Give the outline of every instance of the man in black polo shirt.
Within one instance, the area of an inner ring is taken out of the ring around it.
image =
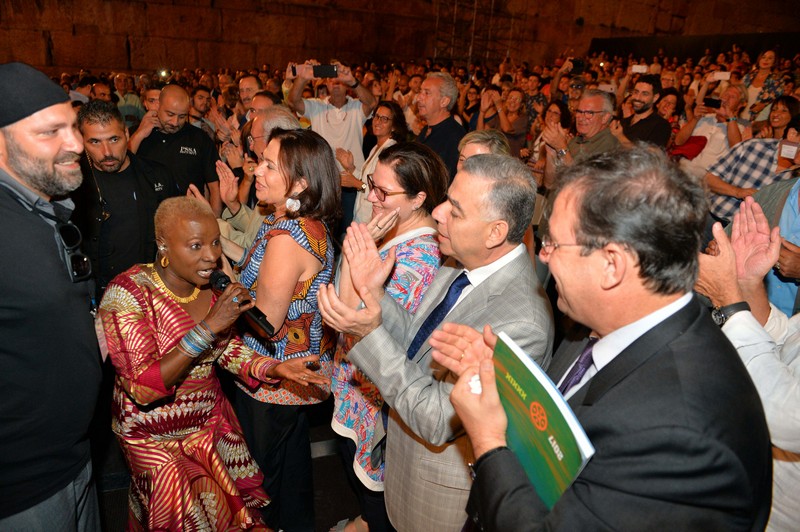
[[[429,73],[423,83],[417,99],[417,105],[419,113],[426,121],[427,125],[420,133],[417,140],[428,146],[442,158],[449,172],[451,181],[455,175],[458,161],[458,145],[461,139],[467,133],[464,129],[452,116],[451,111],[457,101],[458,95],[457,85],[450,75],[442,72]]]
[[[75,112],[66,93],[42,73],[23,63],[0,64],[0,232],[2,239],[0,258],[0,384],[3,396],[0,406],[0,530],[50,531],[57,530],[100,531],[100,519],[91,469],[88,432],[101,379],[100,358],[90,307],[87,260],[77,248],[81,238],[78,229],[68,221],[73,205],[65,196],[80,185],[82,178],[79,161],[84,146],[75,126]]]
[[[83,184],[71,195],[75,205],[71,220],[81,229],[83,237],[82,249],[91,258],[98,302],[111,279],[135,264],[153,262],[156,252],[153,218],[159,203],[168,197],[178,195],[178,190],[170,173],[162,164],[149,161],[127,151],[128,139],[121,111],[112,104],[96,100],[81,107],[78,113],[78,126],[83,136],[86,157],[82,158]]]
[[[190,183],[196,185],[199,190],[204,191],[216,215],[221,215],[222,205],[219,190],[219,182],[216,172],[215,164],[219,158],[213,141],[204,133],[188,123],[190,100],[188,93],[179,85],[168,85],[160,92],[157,124],[143,120],[142,125],[131,137],[130,146],[131,151],[143,157],[161,163],[169,169],[176,181],[180,193],[185,194]]]
[[[638,141],[649,142],[665,150],[671,134],[671,128],[668,122],[657,113],[655,106],[659,98],[661,90],[660,78],[655,75],[643,75],[637,81],[631,94],[631,102],[634,112],[629,118],[624,118],[617,123],[612,123],[611,130],[623,145]]]

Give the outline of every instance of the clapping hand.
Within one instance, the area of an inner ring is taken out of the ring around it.
[[[732,227],[730,245],[735,255],[736,271],[737,278],[742,281],[760,282],[778,260],[781,249],[780,227],[776,227],[770,230],[768,222],[760,205],[754,201],[752,197],[748,197],[741,203],[739,212],[735,213]]]
[[[435,361],[455,374],[460,377],[468,368],[477,368],[483,360],[492,360],[493,350],[497,340],[497,336],[493,332],[490,326],[486,325],[482,333],[466,325],[451,323],[444,323],[441,328],[434,331],[428,341],[433,348],[432,355]]]
[[[349,264],[352,283],[355,289],[363,299],[365,294],[361,293],[366,289],[372,294],[375,300],[380,300],[383,294],[383,287],[386,280],[394,268],[396,258],[394,246],[389,251],[385,260],[381,258],[367,225],[354,222],[347,230],[347,234],[343,243],[343,252]]]
[[[797,246],[785,239],[781,239],[780,255],[778,260],[776,266],[782,276],[791,279],[796,279],[800,278],[800,247]]]
[[[222,161],[216,161],[216,170],[220,186],[220,195],[221,199],[232,213],[238,212],[240,204],[238,197],[238,179],[228,165]]]

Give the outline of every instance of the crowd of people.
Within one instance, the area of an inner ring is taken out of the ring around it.
[[[338,531],[700,528],[734,530],[794,530],[800,527],[797,379],[793,372],[800,339],[800,181],[800,55],[783,59],[772,49],[755,56],[735,46],[727,52],[686,59],[563,55],[550,66],[503,61],[495,68],[424,61],[387,65],[308,61],[235,72],[199,69],[143,74],[82,72],[51,78],[23,63],[0,64],[0,226],[7,237],[0,308],[0,368],[8,399],[0,410],[0,530],[50,530],[54,519],[68,530],[100,530],[87,435],[104,374],[114,385],[99,401],[110,404],[111,426],[130,470],[129,530],[314,530],[314,502],[307,408],[333,397],[333,430],[362,514],[332,525]],[[499,401],[491,358],[497,331],[510,336],[559,386],[597,451],[552,509],[545,505],[506,443],[506,416]],[[226,391],[220,368],[236,383]]]

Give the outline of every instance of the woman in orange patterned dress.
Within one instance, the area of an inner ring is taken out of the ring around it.
[[[261,485],[263,477],[246,446],[239,425],[215,375],[215,362],[251,385],[283,379],[294,380],[301,384],[326,382],[305,366],[316,358],[295,359],[284,363],[256,355],[230,329],[241,313],[254,305],[245,287],[233,282],[217,297],[210,290],[209,277],[218,264],[221,253],[219,230],[213,212],[195,198],[182,197],[165,200],[156,213],[155,228],[160,260],[155,264],[137,265],[115,278],[106,291],[100,311],[109,351],[116,373],[113,403],[113,427],[125,455],[132,477],[129,498],[129,530],[266,530],[256,509],[265,506],[269,500]]]

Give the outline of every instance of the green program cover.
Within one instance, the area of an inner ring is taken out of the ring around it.
[[[541,368],[505,334],[501,332],[493,354],[498,391],[508,418],[507,440],[509,448],[515,453],[543,502],[551,508],[569,486],[594,453],[594,449],[574,414],[557,388]]]

